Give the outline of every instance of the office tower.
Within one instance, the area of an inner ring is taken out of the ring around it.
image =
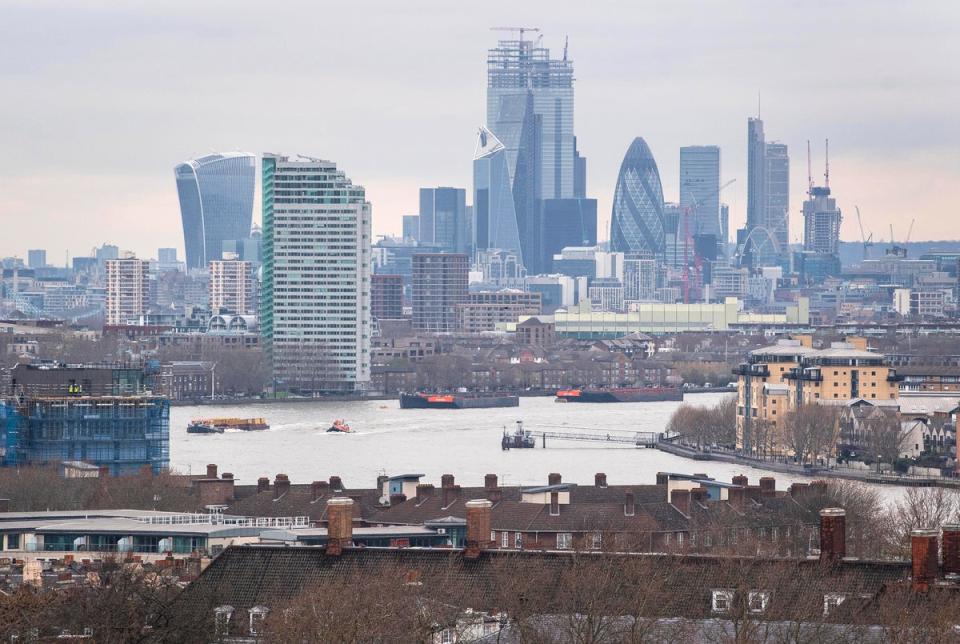
[[[158,262],[161,264],[175,264],[177,261],[177,248],[158,248]]]
[[[597,245],[597,203],[595,199],[577,198],[579,199],[548,199],[543,202],[543,222],[540,236],[543,256],[540,266],[540,272],[552,272],[553,257],[567,247],[592,247]]]
[[[234,259],[224,259],[209,261],[209,308],[211,314],[229,313],[241,315],[257,315],[257,304],[254,299],[255,289],[255,279],[251,262]]]
[[[96,250],[95,251],[95,255],[98,265],[104,266],[107,261],[119,258],[119,246],[105,244]]]
[[[720,149],[716,146],[689,146],[680,148],[680,202],[681,210],[690,216],[683,221],[684,229],[680,233],[691,237],[690,244],[696,239],[708,240],[716,246],[719,242],[721,234],[719,217],[720,168]]]
[[[251,229],[255,175],[255,156],[248,153],[233,152],[208,155],[179,164],[174,169],[180,205],[186,253],[187,269],[206,268],[209,261],[221,258],[222,244],[225,240],[236,240],[248,237]]]
[[[149,300],[149,262],[131,256],[120,259],[111,259],[106,261],[107,291],[105,324],[110,325],[119,325],[134,322],[147,313]]]
[[[262,232],[259,227],[255,226],[249,237],[243,239],[233,240],[226,240],[222,242],[222,247],[221,258],[232,254],[237,259],[252,262],[254,272],[258,270],[262,262]]]
[[[417,331],[430,332],[454,332],[457,327],[457,305],[467,302],[469,266],[469,257],[465,254],[429,253],[413,254],[413,326]]]
[[[726,204],[720,204],[720,223],[721,235],[720,242],[721,256],[725,257],[727,253],[727,247],[729,243],[729,206]]]
[[[562,59],[551,59],[549,50],[532,41],[524,40],[521,31],[519,40],[500,40],[496,48],[488,50],[487,125],[499,139],[502,133],[500,118],[505,114],[502,105],[505,100],[514,100],[518,96],[530,96],[539,134],[539,164],[538,199],[574,197],[574,152],[573,129],[574,115],[573,64],[567,57],[565,46]],[[513,152],[511,148],[509,166],[514,167]],[[511,120],[516,112],[509,112]]]
[[[420,211],[419,216],[419,241],[428,244],[433,244],[445,251],[465,253],[469,251],[470,241],[467,237],[466,202],[465,189],[446,187],[421,188],[419,194]]]
[[[399,319],[403,317],[403,279],[402,275],[378,274],[373,274],[371,285],[371,312],[373,320],[390,319]]]
[[[46,250],[40,249],[28,250],[28,268],[42,268],[46,267]]]
[[[420,237],[419,222],[419,215],[404,215],[402,218],[402,239],[405,241],[419,241]],[[466,218],[469,222],[469,217]]]
[[[677,268],[682,267],[684,256],[684,239],[681,233],[681,210],[679,204],[667,201],[664,205],[664,250],[662,256],[658,256],[668,267]],[[645,255],[652,256],[651,252]]]
[[[808,199],[803,202],[804,230],[804,250],[818,253],[831,254],[837,254],[839,249],[839,235],[842,216],[840,209],[836,205],[836,200],[831,195],[829,186],[818,187],[811,186],[808,195]]]
[[[577,138],[574,136],[574,198],[579,199],[586,199],[587,161],[586,157],[580,155],[577,145]]]
[[[263,225],[261,321],[260,327],[266,353],[271,362],[276,387],[288,390],[315,391],[327,390],[346,391],[360,388],[370,379],[371,233],[371,205],[366,201],[364,188],[353,184],[333,162],[302,156],[293,157],[265,154],[262,161]]]
[[[663,255],[665,248],[665,230],[663,192],[656,163],[649,148],[643,138],[637,137],[631,144],[621,165],[614,195],[611,220],[610,247],[612,251],[648,254],[659,257]]]
[[[507,160],[506,148],[488,129],[480,127],[473,165],[474,193],[474,231],[473,248],[477,250],[496,249],[516,251],[520,254],[521,262],[525,262],[519,231]],[[423,237],[423,220],[421,214],[421,237]]]
[[[789,249],[789,157],[787,145],[776,142],[770,142],[765,145],[765,170],[766,204],[765,225],[777,242],[778,258],[781,265],[788,259]]]

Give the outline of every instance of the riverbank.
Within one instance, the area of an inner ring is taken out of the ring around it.
[[[837,478],[875,484],[914,487],[941,487],[955,489],[960,489],[960,479],[909,476],[882,474],[864,471],[823,467],[806,467],[794,464],[747,457],[733,453],[704,451],[673,443],[660,441],[656,448],[673,455],[697,461],[711,461],[742,465],[757,469],[817,479],[824,478]]]

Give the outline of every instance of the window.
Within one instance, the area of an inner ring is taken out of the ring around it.
[[[757,614],[765,612],[769,601],[769,592],[765,591],[750,591],[748,597],[748,608],[751,613],[757,613]]]
[[[557,549],[563,550],[572,548],[572,533],[557,533]]]
[[[845,601],[845,595],[841,594],[828,593],[824,595],[824,614],[825,616],[830,614]]]
[[[262,634],[263,624],[269,609],[264,606],[255,606],[249,610],[249,634],[255,636]]]
[[[505,531],[501,531],[501,548],[509,548],[509,532]]]
[[[491,531],[490,541],[493,543],[496,543],[497,539],[497,535],[495,531]]]
[[[455,634],[453,628],[447,628],[441,631],[440,638],[440,644],[454,644],[456,640],[455,639]]]
[[[602,546],[602,536],[600,532],[595,532],[590,536],[592,537],[591,542],[591,549],[596,550],[600,550]]]
[[[734,595],[734,591],[730,590],[712,590],[712,611],[716,613],[726,613],[730,611],[733,601]]]
[[[7,550],[16,550],[20,548],[20,534],[7,534]]]
[[[229,627],[234,608],[228,605],[223,605],[215,608],[215,632],[218,637],[226,635],[229,633]]]
[[[516,532],[514,536],[514,544],[516,549],[521,549],[523,541],[521,532]]]

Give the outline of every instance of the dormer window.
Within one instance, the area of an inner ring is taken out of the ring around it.
[[[766,591],[751,591],[748,595],[748,609],[751,613],[760,614],[765,612],[768,604],[769,603],[770,593]]]
[[[830,615],[845,601],[846,597],[844,594],[832,593],[824,594],[824,600],[823,604],[824,608],[824,616]]]
[[[715,613],[728,613],[732,607],[734,596],[734,591],[730,590],[712,590],[712,611]]]
[[[259,605],[260,606],[255,606],[249,610],[249,634],[253,636],[258,636],[263,634],[264,624],[269,609],[265,606]]]
[[[230,626],[230,622],[234,611],[234,607],[227,605],[222,605],[215,608],[215,619],[214,623],[215,629],[215,634],[219,637],[229,634]]]

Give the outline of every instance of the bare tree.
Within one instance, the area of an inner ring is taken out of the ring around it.
[[[835,446],[839,430],[839,413],[837,408],[814,403],[800,406],[790,411],[784,419],[787,444],[793,451],[799,462],[810,462],[816,464],[821,456],[829,454]]]

